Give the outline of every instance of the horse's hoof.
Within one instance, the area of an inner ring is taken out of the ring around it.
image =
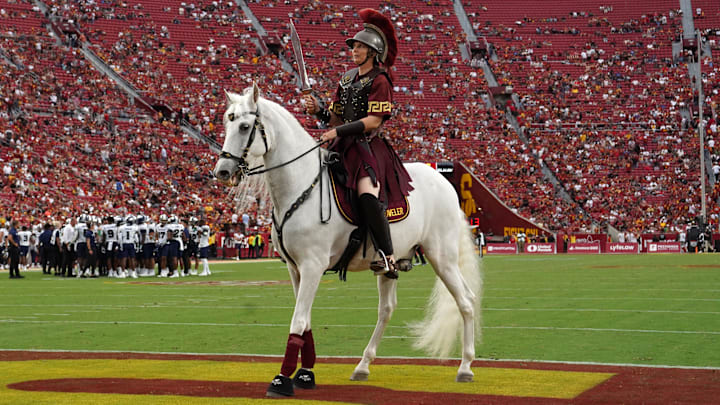
[[[288,377],[280,375],[277,375],[272,381],[269,386],[266,393],[266,397],[280,398],[289,397],[294,395],[293,383],[291,379]]]
[[[369,373],[370,372],[358,371],[354,371],[350,378],[351,381],[368,381]]]
[[[316,389],[315,377],[313,372],[309,370],[304,369],[300,368],[296,373],[293,379],[293,383],[296,388],[305,389]]]
[[[475,376],[471,373],[458,373],[458,376],[457,374],[455,382],[473,382],[473,377]]]

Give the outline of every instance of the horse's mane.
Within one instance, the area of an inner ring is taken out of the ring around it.
[[[293,114],[280,104],[274,101],[260,95],[257,104],[259,105],[261,113],[265,110],[270,110],[280,118],[280,120],[290,126],[294,137],[299,137],[300,135],[294,133],[299,133],[312,140],[313,138]],[[248,102],[253,95],[253,85],[243,90],[242,95],[235,93],[229,93],[228,95],[232,103],[241,102]],[[239,97],[248,98],[244,100]]]
[[[280,116],[281,120],[289,124],[293,128],[293,137],[298,137],[302,134],[309,139],[313,139],[309,132],[304,127],[299,121],[296,116],[281,105],[273,101],[261,96],[258,101],[262,110],[268,108],[276,114]]]

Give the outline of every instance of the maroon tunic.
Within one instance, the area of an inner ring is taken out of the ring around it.
[[[413,188],[410,184],[411,179],[401,160],[383,134],[382,126],[391,116],[392,102],[392,88],[390,82],[385,74],[378,74],[374,79],[368,96],[367,111],[358,112],[359,119],[369,115],[375,115],[383,118],[383,124],[371,133],[364,133],[364,139],[369,139],[367,143],[363,142],[363,136],[336,138],[330,149],[341,154],[343,164],[348,174],[346,186],[357,192],[357,181],[364,177],[369,177],[380,184],[379,200],[385,203],[389,203],[403,200]],[[341,88],[339,87],[332,105],[340,103]],[[366,76],[357,75],[352,82],[357,82]]]

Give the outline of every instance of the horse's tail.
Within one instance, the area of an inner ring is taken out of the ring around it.
[[[425,318],[420,322],[410,325],[411,331],[416,338],[413,347],[424,351],[433,357],[446,358],[452,353],[459,336],[463,329],[463,320],[455,300],[449,292],[440,278],[437,278],[429,300]],[[459,253],[458,264],[465,288],[473,302],[476,342],[481,338],[481,302],[483,285],[481,263],[475,251],[475,245],[472,239],[472,234],[467,226],[464,213],[460,211]]]

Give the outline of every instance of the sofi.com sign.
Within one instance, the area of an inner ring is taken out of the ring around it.
[[[556,245],[552,243],[530,243],[525,245],[524,253],[529,254],[556,254]]]

